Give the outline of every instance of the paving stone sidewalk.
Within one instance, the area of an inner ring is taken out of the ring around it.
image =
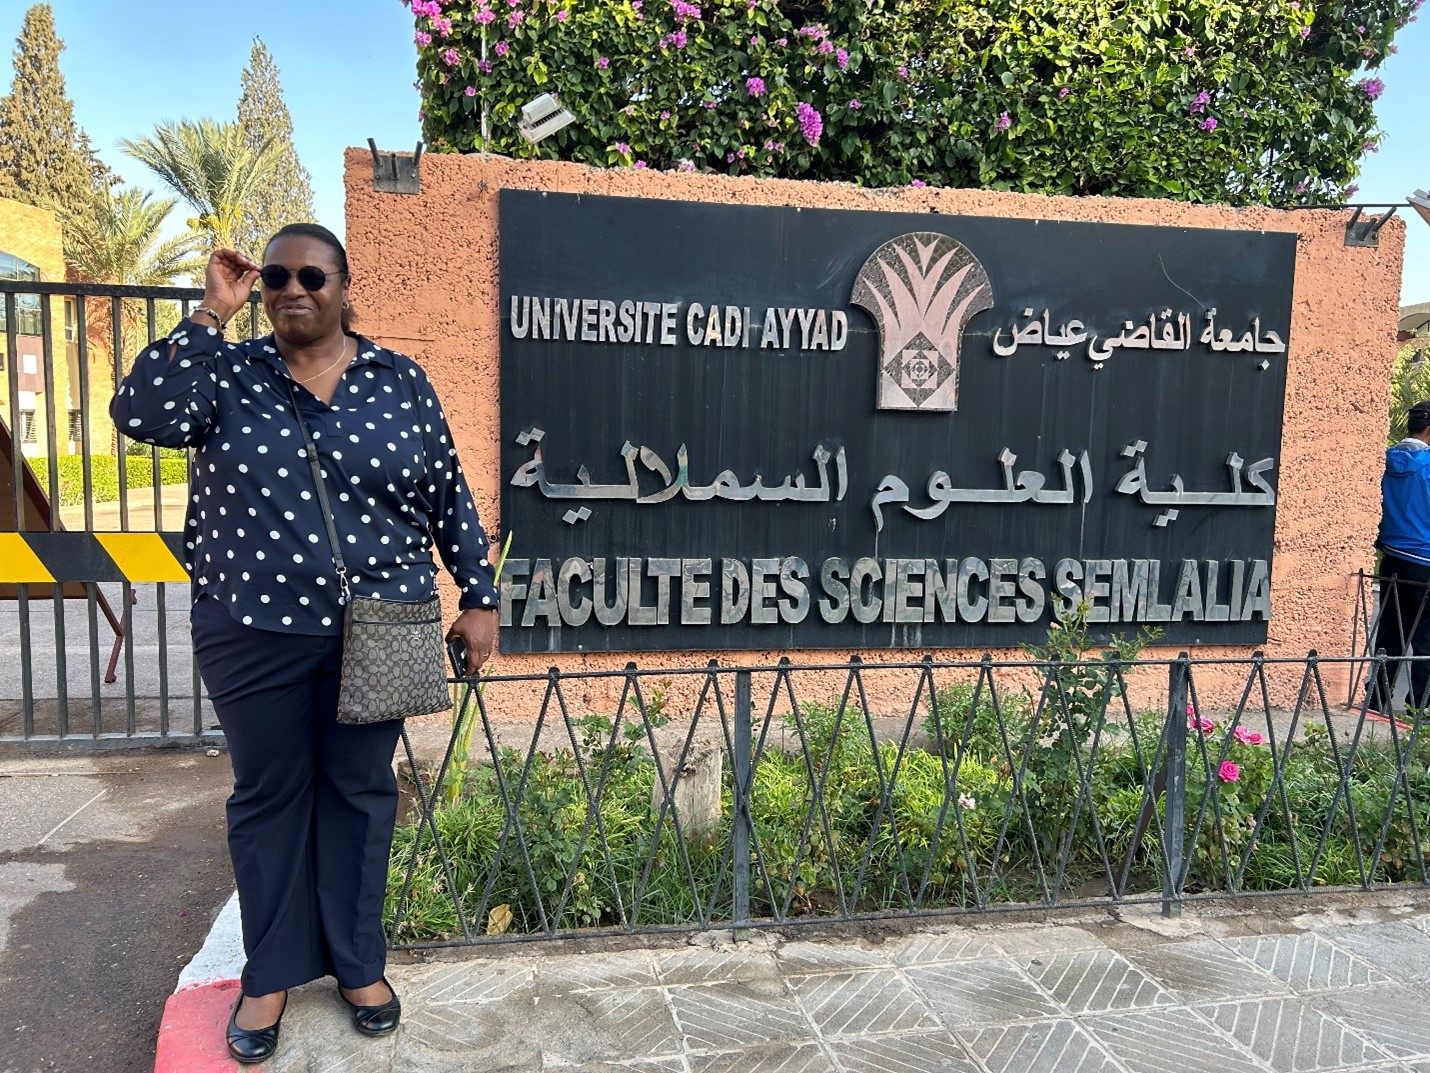
[[[1271,900],[1253,918],[1162,921],[1147,910],[1129,910],[1130,923],[1022,926],[932,927],[883,941],[809,939],[796,932],[732,943],[728,935],[699,937],[689,945],[554,957],[531,947],[516,947],[505,956],[390,967],[406,1011],[396,1037],[370,1042],[353,1033],[329,983],[294,992],[283,1026],[283,1047],[266,1069],[387,1073],[399,1071],[733,1073],[1181,1073],[1369,1071],[1430,1073],[1430,1020],[1425,1011],[1430,968],[1430,904],[1366,911],[1357,920],[1331,911],[1290,918]]]

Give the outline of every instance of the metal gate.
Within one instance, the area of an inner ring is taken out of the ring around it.
[[[109,399],[137,353],[195,306],[204,293],[197,289],[0,281],[0,693],[0,747],[97,749],[198,741],[222,737],[203,694],[188,635],[189,582],[181,563],[181,536],[188,494],[189,452],[134,444],[118,434],[108,416]],[[244,318],[251,333],[259,322],[256,294]]]

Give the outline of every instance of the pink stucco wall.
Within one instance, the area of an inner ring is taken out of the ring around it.
[[[1371,567],[1396,322],[1404,236],[1403,222],[1394,218],[1382,230],[1378,250],[1343,247],[1347,212],[1224,208],[1163,201],[1057,197],[943,189],[868,190],[845,185],[622,170],[484,156],[426,155],[419,196],[374,192],[368,150],[350,149],[346,156],[347,236],[355,303],[363,332],[420,360],[442,397],[487,528],[499,531],[499,342],[497,256],[497,197],[502,188],[718,202],[1295,232],[1298,240],[1273,571],[1273,614],[1266,651],[1269,656],[1344,655],[1349,650],[1355,571]],[[565,671],[625,666],[627,655],[503,656],[493,668],[508,673],[538,673],[557,662]],[[1211,705],[1234,703],[1245,676],[1208,667],[1196,677],[1201,700]],[[871,707],[906,710],[914,692],[910,675],[872,675]],[[722,653],[641,655],[641,666],[695,667]],[[1288,702],[1300,676],[1289,671],[1273,677],[1274,700]],[[1345,669],[1330,666],[1325,681],[1332,700],[1345,697]],[[1138,703],[1155,703],[1163,683],[1142,675]],[[784,652],[728,654],[735,663],[774,663]],[[838,693],[844,677],[833,673],[811,689]],[[869,661],[917,658],[923,653],[863,653]],[[1193,656],[1245,655],[1245,650],[1203,648]],[[578,699],[595,705],[611,698],[587,687]],[[976,658],[980,653],[938,651],[935,658]],[[822,661],[848,654],[826,652],[810,655]]]

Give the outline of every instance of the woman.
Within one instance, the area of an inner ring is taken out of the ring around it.
[[[293,403],[295,398],[315,442],[354,593],[412,602],[433,595],[433,544],[461,588],[460,613],[446,636],[465,641],[471,673],[487,660],[495,641],[497,596],[491,555],[434,389],[416,363],[351,332],[348,265],[342,243],[320,225],[296,224],[281,229],[268,244],[261,267],[233,250],[217,249],[207,264],[203,302],[167,336],[140,355],[110,404],[117,428],[143,443],[196,448],[184,547],[193,585],[192,631],[199,668],[228,743],[236,784],[227,806],[229,842],[240,903],[247,962],[227,1033],[228,1050],[238,1062],[261,1062],[275,1051],[289,988],[332,974],[360,1032],[379,1036],[397,1029],[401,1004],[384,977],[386,946],[380,918],[398,795],[391,765],[401,722],[349,725],[336,723],[343,618],[334,563]],[[274,334],[236,344],[224,342],[222,328],[245,304],[256,280]]]

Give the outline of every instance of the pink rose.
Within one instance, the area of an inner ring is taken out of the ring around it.
[[[1240,776],[1239,766],[1235,763],[1231,761],[1224,761],[1220,766],[1218,773],[1219,778],[1224,782],[1234,782],[1239,780]]]
[[[1262,735],[1258,732],[1252,731],[1239,725],[1234,731],[1234,736],[1236,740],[1242,744],[1249,745],[1259,745],[1263,743],[1264,739]]]

